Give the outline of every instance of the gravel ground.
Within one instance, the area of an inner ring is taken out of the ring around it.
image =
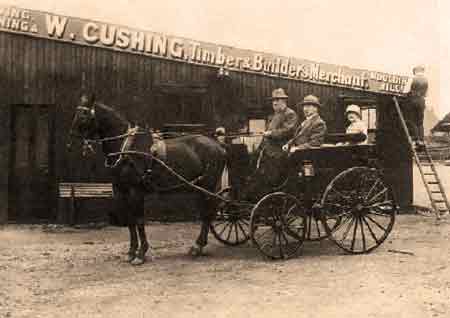
[[[199,230],[199,225],[190,223],[166,224],[154,223],[147,226],[155,258],[153,262],[134,268],[124,261],[128,237],[127,229],[108,227],[96,230],[78,230],[67,228],[44,228],[40,226],[10,225],[0,228],[0,317],[186,317],[347,317],[392,317],[399,318],[450,317],[450,219],[437,224],[433,218],[410,215],[400,215],[388,241],[370,255],[352,256],[344,254],[329,241],[306,243],[299,258],[277,262],[264,260],[250,244],[235,248],[224,247],[211,238],[207,250],[208,256],[192,259],[185,254]]]

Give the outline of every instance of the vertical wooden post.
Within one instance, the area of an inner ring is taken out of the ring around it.
[[[76,209],[75,203],[76,205],[75,198],[75,190],[74,185],[71,185],[70,203],[70,207],[69,216],[67,219],[67,224],[72,225],[74,225],[75,222],[74,221]]]
[[[11,141],[10,134],[10,106],[6,105],[0,105],[0,120],[2,121],[2,125],[0,125],[0,136],[2,136],[2,141],[0,144],[0,224],[6,223],[8,221],[9,201],[9,184],[10,162]]]

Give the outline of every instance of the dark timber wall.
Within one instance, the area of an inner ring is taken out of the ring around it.
[[[18,142],[10,134],[13,128],[10,123],[18,107],[30,105],[44,105],[48,110],[49,148],[48,157],[43,164],[48,166],[43,168],[50,179],[48,190],[51,199],[56,196],[56,184],[61,181],[69,182],[84,181],[109,181],[108,171],[103,166],[103,160],[100,156],[86,160],[82,158],[79,151],[68,152],[66,148],[67,134],[74,110],[79,98],[80,90],[87,89],[95,92],[99,100],[118,109],[132,121],[140,125],[158,128],[165,123],[205,123],[211,128],[222,123],[232,129],[248,118],[265,117],[272,111],[267,98],[275,87],[283,87],[289,95],[289,103],[295,110],[295,104],[308,94],[318,95],[323,103],[322,115],[327,122],[330,132],[344,131],[344,105],[340,95],[354,96],[363,95],[377,100],[378,96],[347,89],[237,72],[232,72],[229,80],[218,80],[216,68],[165,60],[19,35],[0,32],[0,117],[2,121],[0,133],[4,141],[0,146],[0,222],[7,221],[12,188],[8,182],[17,180],[11,175],[11,145]],[[396,185],[399,190],[400,203],[407,205],[412,202],[412,170],[410,158],[405,152],[399,151],[401,145],[390,137],[401,138],[393,121],[391,100],[385,98],[379,107],[380,124],[383,129],[382,148],[387,157],[394,156],[399,160],[389,160],[388,164],[397,177]],[[49,217],[54,218],[56,201],[52,199],[49,205]],[[36,141],[30,141],[29,145],[36,145]]]

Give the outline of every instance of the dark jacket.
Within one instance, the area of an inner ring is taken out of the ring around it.
[[[319,115],[316,115],[309,120],[306,120],[298,127],[294,136],[288,143],[290,146],[310,148],[311,147],[319,147],[324,141],[327,130],[326,124]]]
[[[264,154],[272,158],[280,158],[284,155],[282,150],[282,146],[291,138],[293,137],[297,123],[297,114],[290,108],[286,107],[285,111],[279,112],[274,114],[268,126],[267,130],[271,131],[271,135],[264,138],[263,142],[260,149],[264,149]]]
[[[293,109],[286,107],[284,111],[275,113],[270,122],[268,126],[267,130],[272,132],[271,136],[268,137],[268,139],[272,140],[281,145],[281,146],[285,144],[294,134],[298,119],[297,115]]]
[[[411,87],[409,94],[410,95],[418,97],[424,97],[427,95],[428,87],[428,81],[426,77],[422,75],[415,75],[412,80]]]

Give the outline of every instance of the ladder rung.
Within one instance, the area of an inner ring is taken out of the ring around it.
[[[438,203],[444,203],[447,201],[443,200],[434,200],[433,198],[433,202]]]
[[[429,175],[433,175],[433,176],[437,174],[433,173],[424,173],[424,175],[429,176]]]
[[[439,184],[439,182],[437,181],[427,181],[428,184],[433,185]]]

